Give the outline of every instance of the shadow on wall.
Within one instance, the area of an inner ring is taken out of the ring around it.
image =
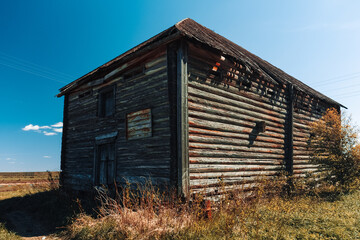
[[[258,121],[254,127],[249,135],[249,143],[248,147],[249,147],[253,146],[254,142],[259,134],[263,132],[265,132],[266,126],[266,122],[264,121]]]

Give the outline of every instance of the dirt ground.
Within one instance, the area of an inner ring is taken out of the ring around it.
[[[32,239],[36,240],[41,239],[55,239],[48,234],[52,233],[47,229],[39,222],[32,217],[31,215],[26,212],[18,210],[15,210],[10,212],[6,214],[5,218],[7,221],[7,223],[17,235],[21,236],[24,239]]]

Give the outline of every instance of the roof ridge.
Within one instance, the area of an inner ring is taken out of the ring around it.
[[[195,22],[193,19],[189,18],[184,18],[186,19],[183,19],[176,23],[175,26],[182,24],[182,22],[189,20],[191,20]]]
[[[292,84],[293,85],[300,90],[331,103],[339,105],[346,108],[346,107],[316,90],[306,84],[265,60],[254,54],[237,44],[221,35],[191,19],[187,18],[177,23],[175,26],[181,33],[189,38],[192,38],[200,42],[218,50],[225,54],[243,62],[256,69],[269,78],[275,78],[275,81],[279,81]]]
[[[97,68],[85,75],[61,88],[60,92],[57,96],[59,97],[80,84],[85,80],[99,71],[108,67],[112,64],[117,62],[143,49],[148,46],[152,45],[164,38],[172,36],[177,32],[186,38],[193,39],[196,41],[218,50],[224,54],[242,62],[257,71],[266,76],[269,80],[278,82],[289,83],[293,85],[300,90],[311,95],[323,100],[346,108],[346,107],[332,99],[312,88],[284,71],[245,49],[239,45],[210,29],[202,25],[190,18],[185,18],[178,22],[174,25],[122,54]]]

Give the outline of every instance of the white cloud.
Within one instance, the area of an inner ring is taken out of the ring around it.
[[[51,129],[51,127],[47,126],[42,126],[30,124],[28,125],[27,125],[23,128],[21,129],[24,131],[31,131],[29,130],[38,131],[40,129]]]
[[[46,136],[50,136],[57,135],[57,133],[53,132],[42,131],[44,132],[42,133]]]
[[[6,160],[8,164],[12,164],[16,163],[15,159],[16,160],[15,158],[8,157],[4,159]]]
[[[39,133],[43,133],[46,136],[53,136],[58,134],[56,133],[61,133],[63,132],[62,127],[63,127],[63,123],[61,122],[59,122],[52,125],[51,126],[51,127],[46,125],[44,126],[35,125],[31,124],[27,125],[23,128],[21,129],[24,131],[34,131]],[[51,131],[40,131],[44,129],[48,129]]]
[[[43,158],[51,158],[51,156],[43,156]]]
[[[58,128],[63,127],[63,122],[59,122],[53,125],[51,125],[51,127]]]
[[[62,133],[63,131],[63,129],[61,128],[53,128],[53,131],[56,132]]]
[[[21,129],[24,131],[34,130],[38,130],[41,128],[37,125],[34,125],[30,124]]]

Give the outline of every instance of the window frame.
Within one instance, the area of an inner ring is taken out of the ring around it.
[[[98,97],[97,112],[97,116],[101,118],[109,118],[114,117],[116,109],[116,85],[112,85],[112,86],[105,87],[100,90],[99,89]],[[106,106],[106,100],[105,95],[106,97],[109,93],[112,94],[112,102],[113,100],[112,112],[108,114],[106,112],[107,107]]]

